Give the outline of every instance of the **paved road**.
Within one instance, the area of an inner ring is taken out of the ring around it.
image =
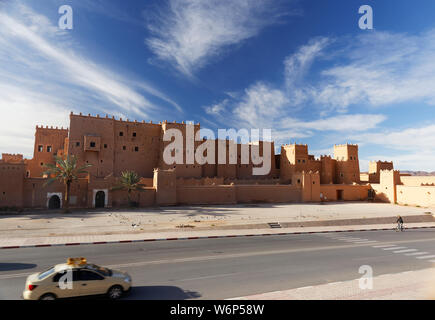
[[[54,264],[65,261],[67,257],[84,256],[94,263],[127,271],[133,276],[134,288],[128,299],[222,299],[354,279],[361,277],[358,272],[360,265],[369,265],[373,267],[374,275],[388,274],[423,269],[435,266],[435,230],[409,230],[403,233],[387,231],[341,233],[234,238],[154,242],[127,244],[18,249],[0,251],[0,299],[19,299],[27,274],[46,269]]]

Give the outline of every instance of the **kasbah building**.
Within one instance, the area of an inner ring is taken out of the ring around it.
[[[163,141],[163,134],[173,127],[186,134],[186,124],[165,121],[160,123],[129,121],[113,118],[70,113],[70,129],[36,126],[33,159],[25,159],[21,154],[3,154],[0,163],[0,208],[59,208],[63,206],[65,187],[59,182],[44,186],[47,178],[43,176],[44,164],[55,163],[54,155],[62,157],[68,154],[76,156],[79,165],[91,164],[86,175],[73,182],[70,193],[70,207],[83,208],[116,207],[127,206],[127,192],[112,190],[122,172],[128,170],[135,171],[142,177],[141,182],[146,187],[140,192],[135,192],[132,197],[141,207],[173,205],[208,204],[320,202],[327,201],[358,201],[373,200],[401,204],[427,206],[435,205],[435,177],[419,177],[402,175],[393,168],[393,163],[380,161],[370,162],[368,173],[360,173],[357,144],[334,145],[334,156],[321,156],[319,160],[309,154],[307,145],[293,144],[281,146],[281,153],[276,155],[273,142],[266,142],[271,149],[270,173],[263,176],[252,175],[253,164],[250,157],[249,164],[242,164],[240,160],[242,145],[230,140],[224,141],[228,150],[231,144],[237,144],[237,164],[186,164],[167,165],[163,160],[163,151],[168,142]],[[257,144],[261,156],[263,142]],[[198,131],[201,127],[196,123],[193,130]],[[249,149],[252,153],[253,144],[249,144]],[[213,140],[216,145],[219,140]]]

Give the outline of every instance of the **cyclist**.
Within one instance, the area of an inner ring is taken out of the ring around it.
[[[397,230],[400,231],[398,230],[403,231],[403,220],[401,216],[399,214],[398,217],[396,221],[397,225],[398,223]]]

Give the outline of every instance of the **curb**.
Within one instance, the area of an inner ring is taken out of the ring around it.
[[[272,236],[289,235],[308,234],[325,233],[348,232],[375,231],[382,231],[395,230],[395,228],[380,228],[378,229],[366,229],[342,230],[320,231],[309,231],[295,232],[273,233],[254,234],[238,235],[210,236],[177,237],[175,238],[165,238],[130,240],[120,240],[108,241],[88,242],[74,243],[52,244],[40,244],[34,245],[12,246],[6,246],[0,247],[0,249],[10,249],[31,248],[52,247],[69,246],[90,245],[109,244],[132,243],[144,242],[167,241],[189,240],[212,239],[224,238],[247,237]],[[424,227],[408,227],[404,230],[421,229],[435,229],[435,226],[430,226]]]

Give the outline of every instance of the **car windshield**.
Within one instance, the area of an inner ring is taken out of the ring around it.
[[[93,270],[99,273],[104,276],[110,276],[112,275],[112,271],[110,269],[102,267],[99,266],[94,264],[89,264],[91,265],[87,265],[87,268],[91,270]]]
[[[49,269],[43,272],[42,272],[38,275],[38,279],[41,280],[49,276],[55,272],[55,268],[53,267]]]

